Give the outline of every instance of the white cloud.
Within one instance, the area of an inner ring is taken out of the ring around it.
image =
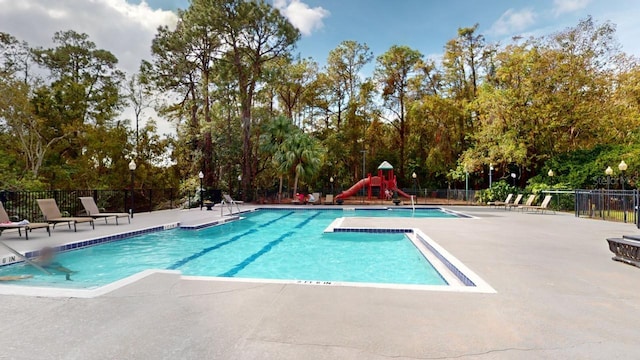
[[[323,27],[323,19],[330,15],[329,11],[319,6],[310,9],[309,5],[298,0],[274,0],[274,7],[279,10],[281,14],[289,20],[303,35],[308,36],[314,31]]]
[[[144,0],[139,4],[132,4],[122,0],[0,0],[0,31],[6,32],[21,40],[27,41],[32,47],[38,46],[49,47],[53,45],[51,39],[56,31],[72,30],[88,34],[90,39],[99,48],[111,51],[119,60],[119,68],[130,74],[137,72],[142,59],[150,58],[150,47],[158,26],[163,25],[174,26],[178,19],[172,11],[152,10]],[[158,126],[161,132],[173,132],[171,124],[158,118]],[[132,119],[131,109],[126,109],[122,117]]]
[[[517,11],[513,9],[509,9],[503,13],[497,21],[493,23],[488,32],[494,35],[500,36],[501,35],[510,35],[524,30],[535,23],[537,15],[530,7]]]
[[[52,45],[51,38],[56,31],[71,30],[87,33],[92,41],[96,43],[97,47],[111,51],[118,57],[121,68],[129,73],[136,72],[142,58],[149,58],[151,42],[159,25],[174,25],[177,20],[176,14],[169,11],[151,9],[145,1],[138,4],[131,4],[123,0],[6,0],[0,0],[0,17],[1,31],[7,32],[22,40],[27,41],[30,45],[47,47]]]
[[[562,14],[569,13],[586,8],[588,4],[589,4],[591,0],[554,0],[553,5],[553,13],[557,16]]]

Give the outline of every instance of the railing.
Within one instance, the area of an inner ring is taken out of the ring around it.
[[[544,190],[540,192],[544,195],[552,195],[552,200],[549,205],[550,208],[557,211],[575,211],[576,190]],[[538,201],[542,201],[540,196]]]
[[[135,189],[132,195],[131,189],[121,190],[56,190],[34,191],[0,191],[0,198],[6,211],[13,220],[17,221],[25,219],[32,221],[42,220],[42,215],[37,204],[37,199],[55,198],[60,211],[69,216],[82,215],[84,210],[78,198],[85,196],[93,197],[97,205],[106,212],[129,212],[132,207],[134,213],[174,208],[186,206],[193,201],[195,191],[181,193],[175,189]]]
[[[638,212],[639,198],[638,190],[612,190],[601,189],[597,190],[575,190],[575,216],[580,217],[599,218],[604,220],[634,223],[640,227]]]

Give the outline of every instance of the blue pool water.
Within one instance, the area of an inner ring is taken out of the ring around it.
[[[432,266],[403,234],[393,233],[323,233],[324,229],[337,217],[348,216],[347,212],[319,210],[265,210],[243,215],[245,219],[197,231],[177,229],[164,231],[59,254],[57,260],[66,267],[77,272],[72,277],[72,281],[66,281],[63,274],[45,275],[28,265],[19,264],[0,268],[0,275],[33,274],[35,278],[14,282],[23,285],[39,285],[80,288],[91,288],[107,284],[147,269],[161,269],[178,270],[187,275],[251,278],[408,284],[441,285],[446,283]],[[392,211],[356,211],[360,217],[369,212],[374,216]]]

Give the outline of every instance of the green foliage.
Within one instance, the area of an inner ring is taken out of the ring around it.
[[[607,180],[605,170],[609,165],[613,172],[612,178],[617,179],[621,174],[617,167],[622,159],[627,163],[628,167],[626,175],[629,179],[627,187],[637,187],[637,175],[640,170],[640,143],[634,143],[629,145],[599,145],[587,150],[579,150],[558,155],[548,160],[542,168],[541,173],[531,178],[528,184],[555,184],[565,189],[594,188],[605,188]],[[549,169],[553,169],[554,175],[551,179],[547,174]],[[614,189],[619,181],[615,181]]]
[[[416,171],[421,185],[431,187],[459,186],[468,171],[471,189],[486,185],[488,164],[495,165],[494,178],[503,178],[516,168],[521,182],[528,181],[527,191],[535,193],[548,189],[605,187],[604,169],[610,165],[618,179],[617,163],[624,159],[628,165],[628,186],[636,186],[640,162],[640,67],[639,61],[618,51],[613,24],[584,19],[575,26],[553,34],[498,44],[487,44],[477,25],[460,28],[444,46],[442,61],[426,60],[418,50],[396,45],[375,57],[367,45],[350,40],[341,43],[329,53],[326,67],[320,68],[314,60],[297,58],[291,53],[301,33],[268,1],[218,0],[193,0],[186,10],[177,11],[180,20],[175,28],[160,27],[152,44],[152,62],[142,62],[140,74],[131,76],[126,88],[116,57],[106,49],[100,49],[86,35],[72,30],[54,33],[51,48],[33,48],[10,35],[0,32],[0,142],[0,186],[14,188],[63,188],[76,187],[115,188],[126,186],[129,175],[127,164],[133,153],[138,164],[136,187],[170,187],[203,171],[206,186],[233,192],[241,174],[244,194],[250,196],[252,187],[268,188],[305,186],[320,189],[332,175],[338,188],[352,185],[362,174],[362,150],[366,150],[365,174],[385,160],[394,164],[400,186],[411,184],[411,172]],[[158,105],[159,114],[177,124],[176,138],[161,137],[153,119],[141,127],[142,111],[155,95],[167,102]],[[508,192],[517,192],[505,182],[495,182],[491,189],[479,192],[480,201],[503,200]],[[135,119],[117,120],[126,101],[134,109]],[[362,70],[375,58],[377,64],[372,78],[361,77]],[[546,175],[550,168],[556,173],[552,179]]]
[[[493,182],[491,188],[483,190],[476,192],[476,201],[480,203],[485,204],[491,201],[504,201],[509,194],[514,194],[514,196],[519,193],[523,191],[511,185],[510,185],[505,181],[500,181],[496,182]]]

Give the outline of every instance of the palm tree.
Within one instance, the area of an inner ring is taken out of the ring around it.
[[[299,130],[290,134],[282,144],[274,159],[274,163],[278,165],[280,173],[290,173],[292,170],[295,174],[293,194],[297,193],[297,187],[300,179],[310,179],[319,172],[321,167],[324,156],[324,152],[317,140]]]
[[[277,173],[279,177],[278,203],[281,199],[283,182],[283,178],[288,172],[288,170],[285,171],[278,165],[282,163],[282,145],[290,134],[300,132],[299,128],[293,125],[291,120],[283,116],[278,116],[267,123],[264,134],[261,137],[261,146],[263,151],[272,155],[272,160],[276,166]]]

